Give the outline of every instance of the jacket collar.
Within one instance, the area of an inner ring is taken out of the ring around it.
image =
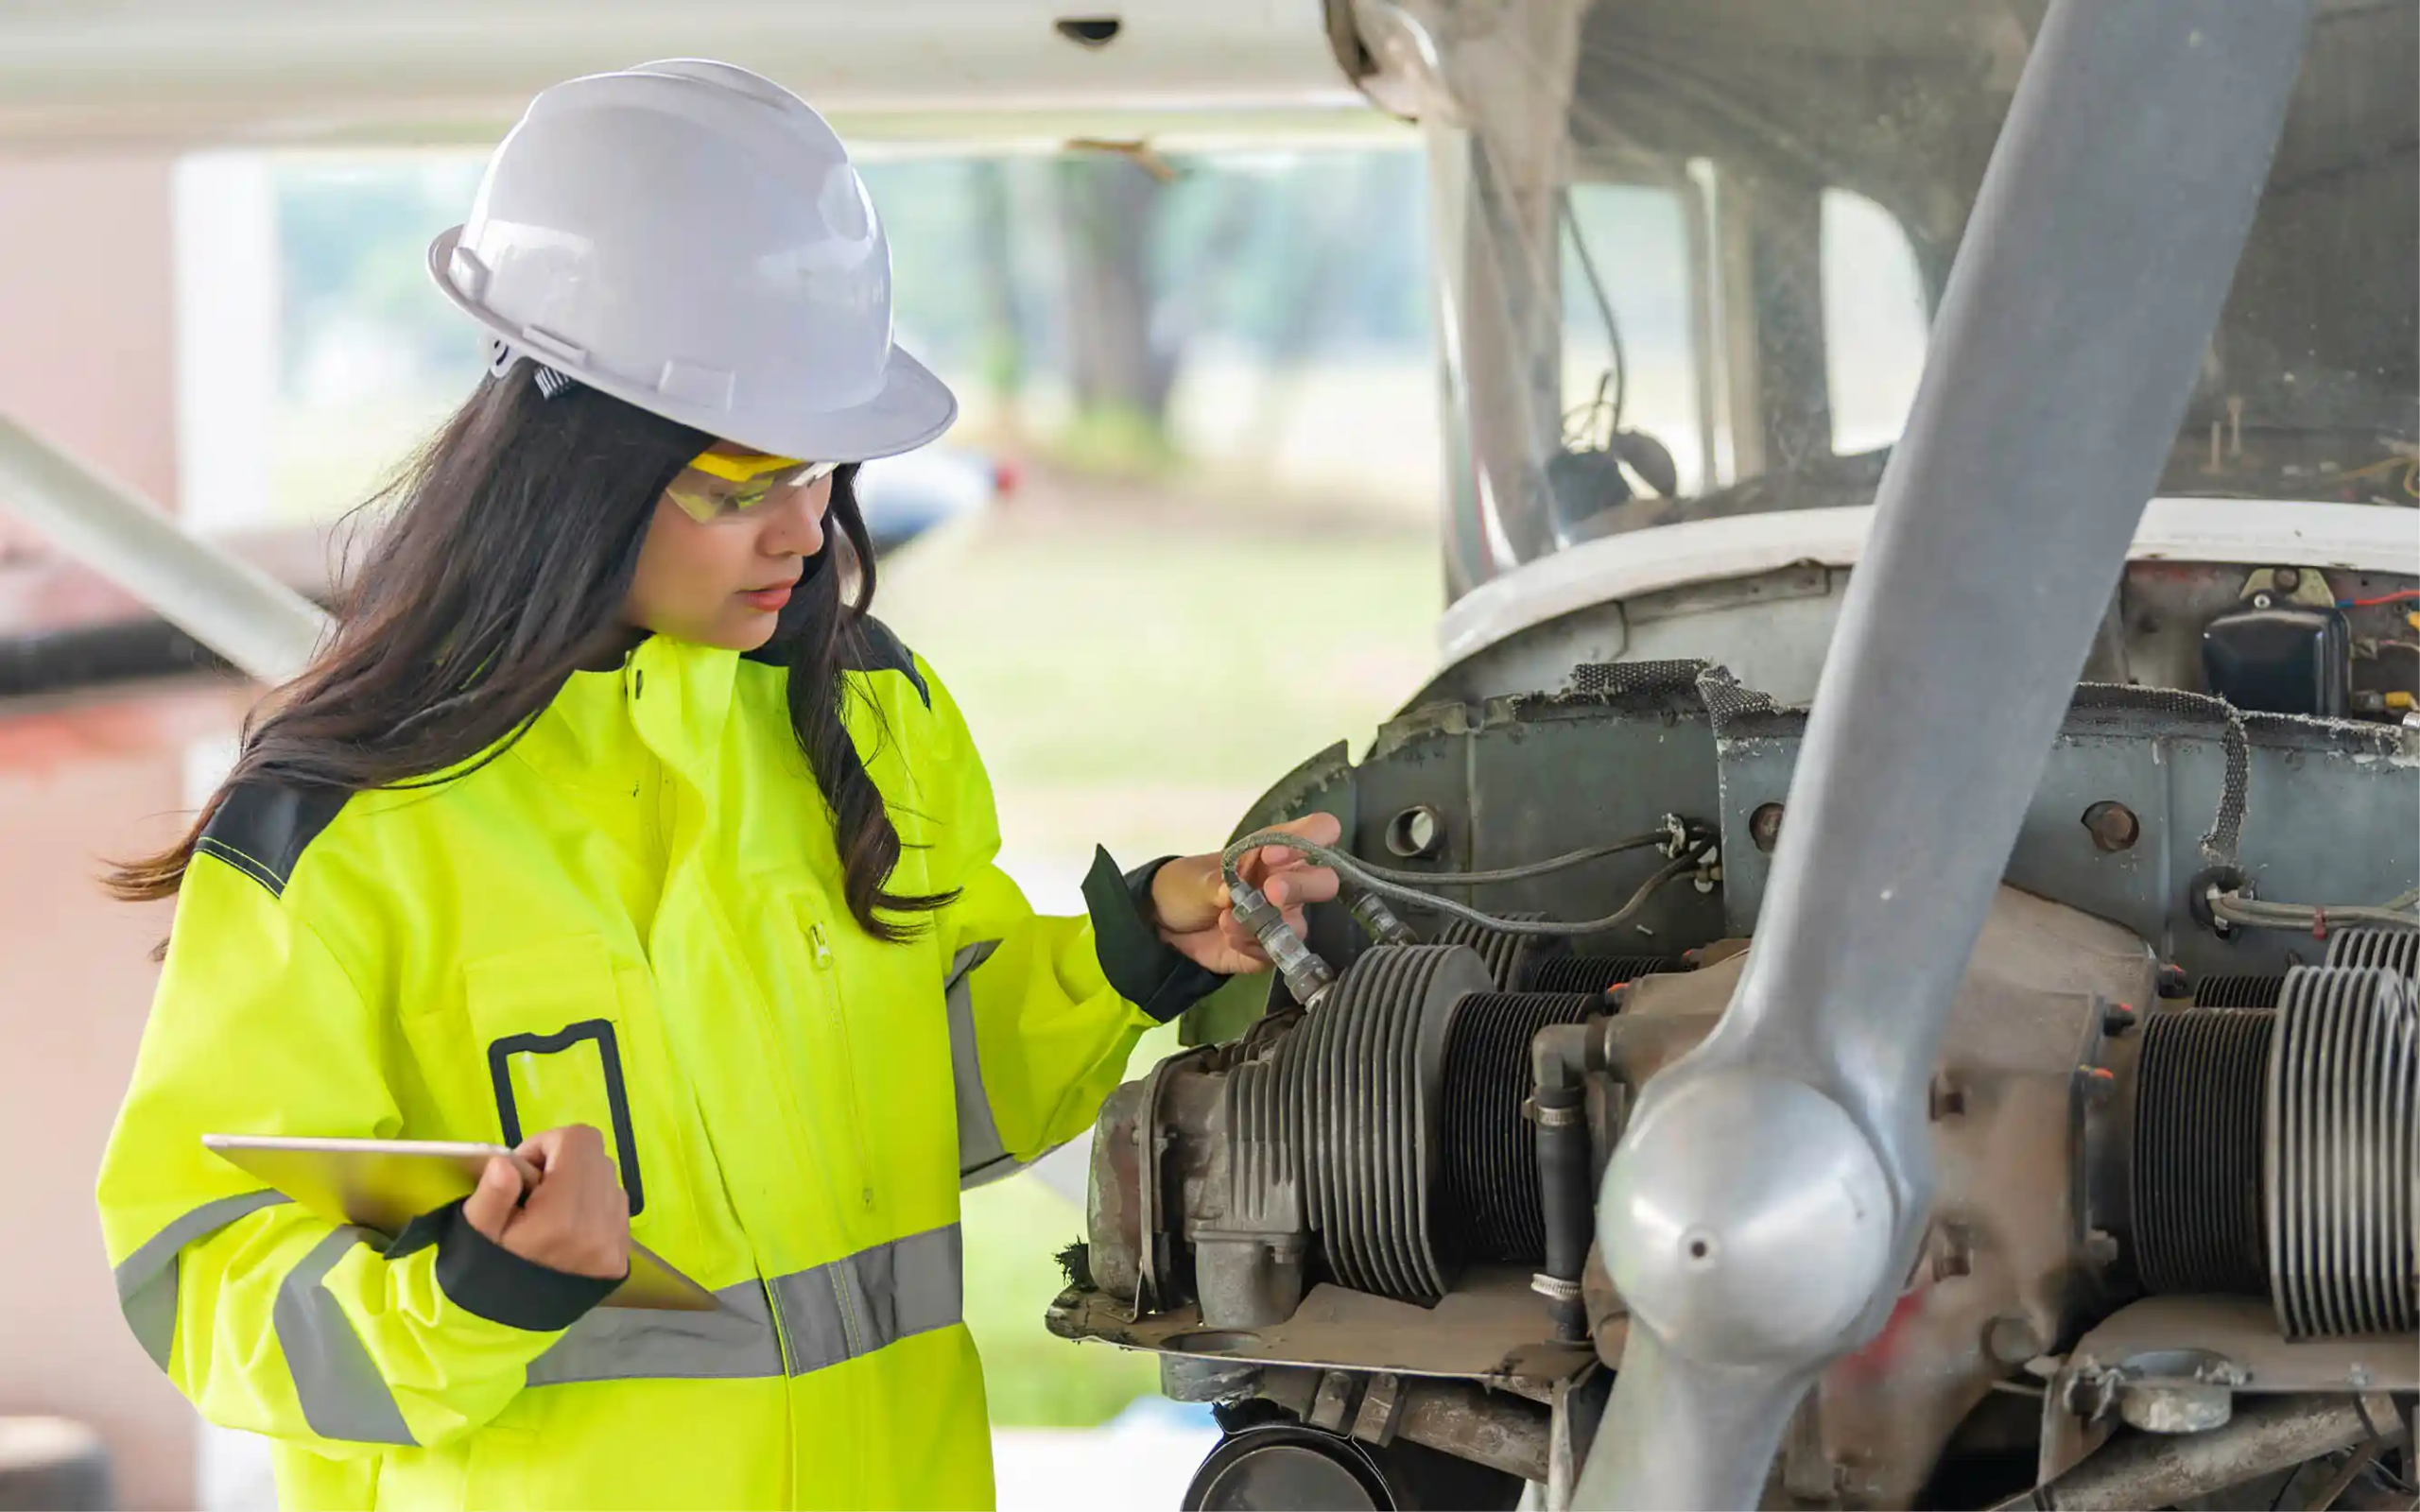
[[[614,670],[574,672],[513,749],[548,779],[570,786],[629,792],[655,760],[685,775],[699,786],[710,786],[731,709],[739,653],[648,635]]]

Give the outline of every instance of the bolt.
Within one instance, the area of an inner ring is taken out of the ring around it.
[[[1751,840],[1759,851],[1770,853],[1776,848],[1784,816],[1784,805],[1778,802],[1768,802],[1760,805],[1752,812],[1749,823]]]
[[[2086,1107],[2097,1108],[2106,1105],[2114,1096],[2117,1089],[2117,1080],[2114,1073],[2104,1068],[2090,1066],[2078,1067],[2074,1076],[2074,1087]]]
[[[2103,852],[2119,852],[2132,849],[2140,837],[2141,827],[2137,816],[2127,806],[2113,800],[2102,800],[2094,803],[2083,814],[2082,821],[2089,833],[2096,847]]]
[[[2104,1268],[2116,1263],[2120,1254],[2120,1246],[2115,1235],[2105,1229],[2094,1228],[2087,1234],[2083,1246],[2083,1254],[2088,1263],[2097,1267]]]
[[[2019,1366],[2040,1354],[2045,1347],[2042,1336],[2029,1315],[2019,1313],[2003,1314],[1991,1320],[1985,1331],[1985,1348],[1993,1359],[2004,1365]]]
[[[2104,1002],[2101,1006],[2101,1024],[2104,1034],[2113,1037],[2120,1037],[2134,1030],[2139,1022],[2139,1015],[2131,1004]]]
[[[2157,970],[2156,984],[2157,995],[2164,1000],[2182,999],[2190,995],[2189,980],[2183,967],[2173,964],[2161,964]]]
[[[2279,592],[2290,593],[2300,588],[2301,576],[2299,569],[2290,566],[2274,569],[2272,577],[2273,584]]]

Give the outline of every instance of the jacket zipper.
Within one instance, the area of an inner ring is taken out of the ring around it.
[[[816,971],[825,977],[824,1003],[839,1050],[841,1077],[852,1136],[858,1161],[862,1206],[871,1211],[876,1204],[872,1179],[872,1165],[864,1133],[856,1088],[854,1057],[846,1019],[844,1001],[834,961],[835,957],[824,924],[820,921],[810,923],[809,937]]]

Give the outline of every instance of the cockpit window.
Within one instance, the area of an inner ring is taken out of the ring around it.
[[[1583,540],[1695,519],[1868,502],[1912,402],[1928,329],[2046,0],[1948,5],[1932,0],[1587,0],[1500,8],[1413,0],[1426,10],[1462,117],[1436,127],[1446,229],[1445,348],[1455,429],[1449,577],[1453,593]],[[2162,494],[2420,506],[2420,10],[2406,0],[2322,0],[2289,122],[2235,284],[2160,484]]]

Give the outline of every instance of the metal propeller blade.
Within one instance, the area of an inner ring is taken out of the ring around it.
[[[2168,456],[2275,149],[2308,22],[2308,0],[2053,0],[1993,155],[1942,305],[1911,418],[1883,478],[1876,521],[1820,681],[1753,951],[1720,1026],[1699,1049],[1649,1083],[1604,1178],[1599,1235],[1632,1323],[1611,1405],[1573,1497],[1578,1507],[1753,1507],[1795,1403],[1828,1364],[1876,1334],[1903,1287],[1927,1219],[1931,1183],[1923,1099],[1947,1014],[2141,510]]]

